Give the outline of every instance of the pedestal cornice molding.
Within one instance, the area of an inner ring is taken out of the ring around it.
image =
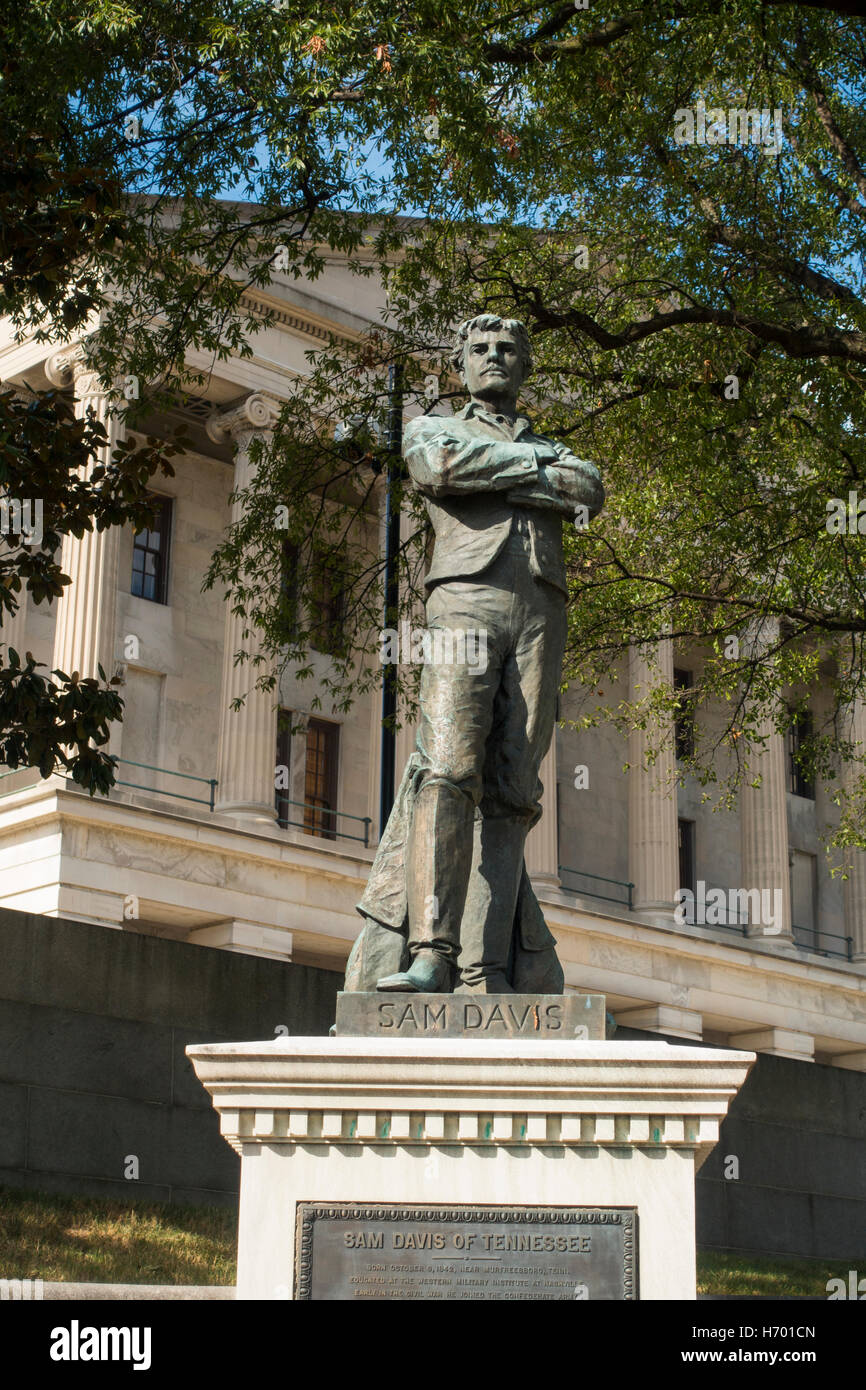
[[[719,1125],[754,1061],[754,1053],[656,1044],[563,1042],[559,1043],[343,1038],[281,1038],[272,1043],[216,1044],[189,1047],[186,1051],[220,1115],[222,1136],[240,1153],[250,1144],[399,1145],[635,1145],[657,1150],[673,1147],[695,1151],[698,1167],[718,1140]]]

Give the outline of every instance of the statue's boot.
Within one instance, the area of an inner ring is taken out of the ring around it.
[[[409,929],[408,947],[413,959],[409,969],[377,980],[377,991],[449,992],[460,947],[460,928],[472,860],[474,804],[466,792],[444,779],[428,779],[415,797],[407,843],[406,864]]]
[[[525,818],[487,816],[476,819],[474,830],[473,863],[461,929],[461,950],[458,963],[460,977],[455,993],[507,994],[515,992],[510,981],[517,902],[522,871],[527,822]]]
[[[416,954],[408,970],[384,977],[378,981],[376,987],[377,991],[391,992],[450,993],[453,969],[449,960],[434,950],[423,949]]]

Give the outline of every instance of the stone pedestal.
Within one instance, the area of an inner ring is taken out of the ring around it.
[[[666,1300],[695,1298],[694,1175],[718,1139],[718,1126],[754,1060],[754,1054],[656,1043],[356,1037],[281,1037],[265,1043],[197,1045],[186,1050],[220,1114],[222,1133],[242,1157],[238,1279],[238,1298],[275,1300],[322,1295],[308,1276],[316,1257],[315,1217],[321,1217],[320,1261],[325,1258],[331,1297],[501,1299],[631,1297]],[[630,1266],[614,1293],[610,1273],[609,1230],[593,1238],[593,1228],[619,1222],[621,1234],[635,1231]],[[547,1222],[554,1244],[519,1253],[537,1221]],[[421,1243],[444,1231],[444,1246],[417,1250],[405,1242],[412,1229]],[[349,1249],[346,1236],[369,1235],[371,1248]],[[590,1245],[582,1247],[568,1244],[569,1232],[589,1233]],[[552,1252],[547,1273],[533,1274],[547,1249]],[[473,1236],[470,1246],[455,1244],[454,1228]],[[468,1250],[477,1262],[458,1285]],[[511,1251],[496,1245],[496,1232],[512,1242]]]

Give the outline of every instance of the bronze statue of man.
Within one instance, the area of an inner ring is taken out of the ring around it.
[[[483,634],[487,661],[427,659],[421,676],[419,732],[359,909],[367,922],[349,957],[346,990],[494,993],[563,991],[563,972],[524,867],[525,836],[541,815],[539,769],[553,733],[566,632],[566,580],[562,552],[562,519],[591,518],[602,508],[604,493],[598,470],[553,440],[537,435],[516,408],[518,392],[531,368],[530,342],[523,323],[486,314],[460,325],[452,360],[471,394],[469,404],[454,416],[426,416],[410,421],[404,433],[404,455],[412,482],[423,496],[435,536],[426,610],[433,651],[453,653],[458,644],[444,640],[469,632]]]

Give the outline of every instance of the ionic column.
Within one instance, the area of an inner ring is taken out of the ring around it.
[[[114,526],[102,531],[90,530],[79,538],[68,534],[63,537],[60,562],[63,572],[73,580],[58,601],[52,666],[70,675],[76,670],[84,677],[99,678],[98,665],[102,666],[109,681],[114,673],[115,643],[115,619],[121,527]],[[86,479],[98,464],[104,464],[125,434],[124,418],[112,410],[118,398],[109,394],[97,374],[86,368],[79,348],[55,353],[45,364],[46,376],[55,387],[74,385],[76,417],[85,419],[91,409],[106,431],[107,443],[88,463],[83,474]]]
[[[852,957],[855,961],[866,961],[866,852],[853,848],[848,851],[849,861],[846,880],[843,885],[843,897],[846,934],[853,938]],[[856,699],[848,709],[844,736],[854,744],[861,747],[855,751],[857,758],[866,756],[866,702]],[[845,764],[844,777],[849,792],[863,769],[859,763],[850,761]]]
[[[221,722],[219,743],[217,811],[258,825],[273,825],[276,817],[274,787],[279,691],[262,692],[254,684],[269,668],[251,664],[252,659],[264,650],[256,627],[251,627],[246,634],[246,622],[227,601],[221,691]],[[255,476],[249,448],[256,437],[272,430],[278,416],[279,402],[258,393],[250,396],[239,406],[211,417],[207,427],[209,435],[220,443],[231,437],[235,445],[234,490],[247,489]],[[242,503],[237,499],[232,505],[232,524],[242,516]],[[235,664],[235,654],[243,649],[250,660]],[[238,710],[232,709],[232,702],[241,697],[245,701]]]
[[[12,648],[18,653],[23,666],[25,658],[25,633],[28,599],[27,590],[22,579],[22,587],[16,596],[18,604],[15,614],[11,615],[5,609],[0,612],[0,665],[8,665],[7,649]],[[4,540],[0,540],[0,552],[17,555],[19,546],[11,546]],[[14,393],[22,402],[28,399],[23,393]]]
[[[768,739],[763,751],[755,750],[749,755],[748,775],[740,793],[742,887],[749,891],[760,890],[762,894],[759,921],[754,910],[749,910],[752,920],[749,935],[773,937],[792,941],[786,790],[785,738],[777,732],[771,720],[766,720],[758,731]],[[757,775],[762,779],[758,787],[749,784]]]
[[[756,747],[749,753],[747,769],[739,797],[741,833],[741,886],[752,893],[757,889],[762,893],[760,914],[750,908],[750,936],[765,936],[786,941],[792,941],[790,878],[787,814],[786,748],[784,735],[778,732],[772,719],[768,717],[758,726],[757,733],[764,739],[763,748]],[[774,641],[775,623],[766,622],[747,635],[746,642],[768,646]],[[749,785],[760,777],[760,786]]]
[[[525,844],[525,865],[533,883],[543,887],[559,887],[561,882],[559,874],[557,795],[557,763],[556,752],[557,730],[555,725],[549,749],[542,762],[539,773],[543,788],[541,818],[530,831]]]
[[[650,727],[632,729],[629,734],[628,812],[629,816],[629,877],[633,884],[633,907],[638,910],[672,913],[679,884],[675,759],[672,732]],[[644,700],[658,684],[673,685],[673,645],[666,638],[651,652],[645,648],[631,647],[629,653],[629,679],[630,701]],[[664,744],[651,767],[646,765],[647,749],[658,746],[663,738]]]

